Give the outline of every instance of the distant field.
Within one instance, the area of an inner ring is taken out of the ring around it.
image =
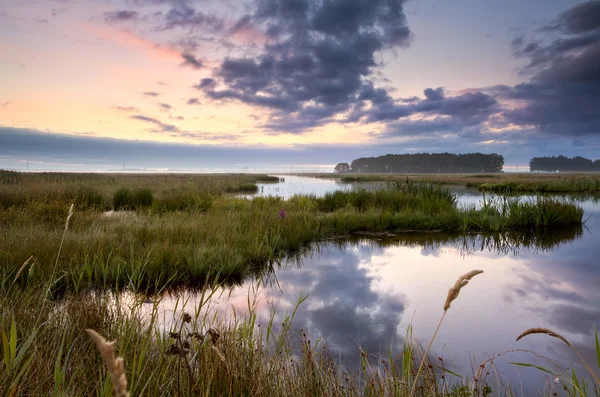
[[[479,188],[484,191],[504,192],[508,193],[519,192],[600,192],[600,173],[593,173],[509,173],[487,174],[354,174],[350,173],[346,174],[295,174],[323,178],[340,178],[346,182],[369,181],[397,181],[412,180],[418,182],[431,182],[452,185],[462,185]]]

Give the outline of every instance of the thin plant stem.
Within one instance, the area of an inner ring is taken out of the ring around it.
[[[421,372],[425,361],[428,355],[434,340],[439,330],[447,312],[447,310],[445,310],[438,324],[423,356],[419,367],[409,396],[413,396],[415,390],[417,385],[419,376]]]

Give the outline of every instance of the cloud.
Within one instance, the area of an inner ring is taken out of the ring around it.
[[[10,103],[9,101],[4,101],[6,102],[0,103],[0,108],[8,106]]]
[[[170,9],[167,13],[163,15],[163,24],[158,28],[161,30],[169,30],[177,28],[187,29],[192,31],[199,30],[208,30],[214,32],[218,32],[222,30],[224,26],[224,22],[223,19],[212,14],[204,13],[186,5],[187,4],[183,3]]]
[[[159,129],[153,131],[164,132],[175,132],[179,131],[179,128],[174,125],[165,124],[156,119],[149,117],[141,115],[133,115],[129,118],[142,121],[153,124],[159,127]]]
[[[189,66],[195,69],[199,69],[202,68],[203,64],[201,60],[195,58],[192,54],[186,53],[182,53],[181,56],[184,60],[184,62],[180,65],[185,66]]]
[[[166,103],[159,103],[160,110],[163,111],[167,111],[167,112],[173,109],[172,106]]]
[[[187,102],[187,104],[192,105],[201,105],[201,103],[198,98],[190,98]]]
[[[131,106],[117,106],[114,108],[120,111],[127,112],[139,112],[139,109],[135,107]]]
[[[560,14],[556,21],[549,25],[545,26],[542,30],[559,30],[566,33],[575,34],[584,33],[597,30],[600,24],[600,1],[593,0],[579,4]]]
[[[159,95],[159,93],[155,92],[144,92],[143,95],[149,97],[155,97]]]
[[[117,11],[103,12],[104,21],[109,22],[114,22],[133,21],[138,19],[139,13],[134,11],[122,10]]]
[[[600,134],[600,114],[597,110],[600,106],[600,70],[597,66],[600,62],[600,1],[590,1],[575,6],[559,15],[551,25],[543,28],[548,33],[559,34],[555,40],[538,41],[519,38],[513,42],[515,55],[530,60],[524,71],[532,76],[530,80],[511,88],[507,95],[511,99],[522,101],[523,105],[507,111],[503,114],[507,122],[519,125],[535,125],[543,134],[575,137]]]
[[[304,126],[298,132],[320,125],[349,110],[357,103],[364,81],[369,81],[378,65],[375,59],[375,54],[386,49],[407,46],[410,40],[410,34],[403,9],[403,1],[393,0],[375,0],[367,2],[359,0],[336,0],[313,4],[306,0],[285,1],[281,0],[256,0],[252,13],[240,19],[234,26],[234,30],[239,30],[251,24],[256,28],[262,29],[269,38],[258,57],[233,57],[225,59],[215,72],[215,84],[199,86],[209,98],[216,100],[234,100],[271,109],[273,121],[269,124],[278,129],[290,128],[293,124]],[[290,125],[280,121],[284,115],[290,121]],[[224,88],[215,89],[216,84]]]

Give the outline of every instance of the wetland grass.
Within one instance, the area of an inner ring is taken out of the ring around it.
[[[355,174],[317,174],[312,176],[324,178],[340,178],[342,182],[350,183],[355,182],[384,181],[400,181],[409,180],[424,183],[436,183],[450,185],[462,185],[477,188],[482,191],[506,194],[511,193],[591,193],[600,192],[600,173],[509,173],[487,174]]]
[[[22,175],[17,183],[0,185],[0,190],[10,196],[12,190],[29,192],[25,201],[12,204],[0,212],[0,287],[12,281],[26,259],[33,255],[34,271],[28,281],[54,279],[53,289],[64,292],[96,287],[132,288],[136,290],[157,290],[167,286],[198,285],[217,278],[235,283],[251,275],[266,271],[282,259],[299,251],[311,243],[343,235],[401,233],[418,231],[539,234],[539,230],[582,226],[583,210],[575,204],[558,199],[542,198],[534,202],[515,199],[485,199],[481,209],[457,207],[457,196],[441,185],[394,181],[384,190],[329,193],[323,196],[295,196],[285,200],[278,197],[259,197],[248,199],[227,194],[230,185],[240,187],[247,183],[247,176],[153,176],[128,176],[104,180],[108,176],[92,175],[89,180],[79,175],[72,181],[71,176]],[[56,241],[61,239],[64,231],[58,227],[68,214],[68,203],[62,204],[67,198],[77,198],[71,193],[87,189],[86,182],[105,181],[96,185],[97,192],[114,190],[113,203],[105,201],[106,207],[134,209],[120,216],[106,217],[100,208],[87,205],[77,206],[71,224],[73,232],[65,237],[58,258]],[[134,188],[123,188],[123,181],[130,181]],[[173,188],[167,185],[172,177]]]
[[[16,278],[2,287],[0,294],[0,329],[3,369],[0,373],[0,391],[9,396],[24,395],[75,396],[91,395],[110,396],[112,388],[115,396],[198,396],[334,396],[438,396],[451,397],[474,396],[515,396],[516,392],[498,375],[495,390],[484,380],[478,387],[457,374],[456,380],[447,382],[445,377],[456,373],[432,364],[428,354],[437,330],[425,351],[413,340],[410,326],[402,349],[396,352],[389,346],[387,358],[371,354],[357,347],[356,353],[362,365],[359,372],[344,368],[320,338],[311,344],[311,337],[304,330],[296,331],[292,326],[295,314],[306,297],[301,297],[291,314],[287,313],[279,324],[273,310],[266,322],[259,321],[256,310],[259,285],[248,296],[248,314],[227,319],[220,318],[208,302],[218,297],[219,283],[202,290],[201,297],[192,314],[185,310],[185,301],[176,300],[172,321],[161,322],[159,310],[160,293],[149,304],[145,295],[119,293],[118,286],[60,296],[53,294],[54,278],[19,285]],[[438,330],[451,304],[465,285],[481,271],[475,270],[460,277],[448,293]],[[594,395],[572,371],[572,390],[574,396]],[[69,224],[73,212],[70,208],[62,237],[75,232]],[[556,335],[550,330],[533,329],[525,332],[519,338],[535,332]],[[118,359],[114,342],[107,342],[103,335],[118,340],[120,349]],[[84,336],[84,329],[93,340],[96,350]],[[596,347],[600,364],[600,350],[596,336]],[[19,270],[23,273],[29,259]],[[421,363],[415,373],[415,362]]]

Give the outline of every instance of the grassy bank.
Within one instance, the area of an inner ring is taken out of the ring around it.
[[[102,359],[85,329],[93,329],[111,341],[116,339],[115,354],[123,358],[127,391],[133,396],[393,396],[401,397],[428,396],[454,397],[530,395],[521,390],[518,381],[509,381],[495,369],[494,361],[512,352],[496,354],[482,362],[474,362],[470,373],[456,373],[441,360],[430,357],[414,339],[409,328],[403,343],[394,342],[383,354],[365,351],[356,346],[356,369],[342,366],[333,346],[301,329],[293,320],[296,307],[281,317],[272,312],[269,318],[260,320],[257,315],[257,302],[249,295],[247,313],[223,321],[207,302],[218,297],[218,288],[205,290],[201,304],[185,312],[180,301],[165,323],[158,299],[148,304],[142,295],[117,295],[99,292],[75,294],[61,300],[49,300],[47,293],[52,283],[45,282],[23,291],[14,283],[0,293],[0,330],[2,354],[0,377],[0,394],[8,396],[26,395],[65,396],[110,396],[113,383]],[[576,371],[546,359],[539,365],[539,355],[531,354],[534,364],[518,363],[513,365],[529,366],[528,371],[544,370],[553,381],[538,390],[542,396],[599,396],[598,384],[582,366]],[[448,312],[453,315],[451,307],[464,302],[454,302],[472,274],[460,277],[445,304],[440,324]],[[600,361],[600,349],[596,344],[596,351]],[[119,385],[125,387],[122,377]]]
[[[344,182],[393,181],[400,181],[409,180],[417,182],[437,183],[451,185],[461,185],[478,188],[483,191],[503,193],[541,193],[600,192],[600,173],[499,173],[497,174],[312,174],[312,176],[323,178],[340,178]]]
[[[25,260],[33,255],[32,281],[55,277],[53,288],[62,291],[81,291],[90,287],[113,288],[129,288],[133,290],[160,289],[166,286],[197,285],[218,277],[236,283],[255,273],[266,271],[280,259],[298,251],[312,242],[343,235],[359,233],[403,233],[409,231],[480,232],[506,232],[537,233],[539,229],[582,225],[583,210],[574,204],[544,197],[532,203],[513,199],[487,201],[481,209],[456,207],[456,196],[438,185],[395,183],[386,190],[375,191],[335,192],[322,197],[298,196],[285,200],[276,197],[247,199],[224,195],[196,194],[166,201],[154,200],[152,204],[133,211],[119,211],[106,214],[94,207],[75,208],[68,231],[64,232],[64,220],[67,216],[68,206],[37,199],[22,205],[14,205],[0,212],[0,287],[12,280]],[[62,240],[60,258],[55,256]]]

